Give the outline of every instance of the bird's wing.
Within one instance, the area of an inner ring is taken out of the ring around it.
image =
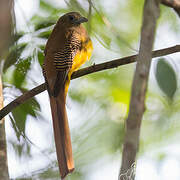
[[[54,96],[57,96],[59,92],[60,88],[64,88],[65,82],[67,78],[68,73],[71,68],[73,64],[73,60],[76,54],[81,47],[81,42],[77,39],[75,37],[71,37],[67,42],[64,47],[64,48],[59,50],[58,52],[54,53],[54,66],[56,67],[57,75],[54,87],[54,93],[53,91]]]

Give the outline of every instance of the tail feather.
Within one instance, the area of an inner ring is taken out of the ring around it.
[[[66,97],[64,89],[61,89],[57,97],[54,97],[50,95],[50,100],[52,115],[53,121],[54,133],[56,148],[57,156],[59,167],[60,173],[62,178],[64,178],[66,175],[74,170],[74,164],[73,160],[72,151],[71,141],[69,128],[67,115],[66,111],[65,102]]]

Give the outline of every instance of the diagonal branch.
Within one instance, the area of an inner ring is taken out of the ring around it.
[[[161,2],[162,4],[172,8],[175,10],[179,17],[180,17],[180,0],[161,0]]]
[[[85,75],[97,72],[104,70],[113,68],[135,62],[138,55],[134,55],[130,56],[114,60],[110,61],[95,65],[90,66],[86,68],[83,68],[77,71],[72,74],[72,79],[78,78]],[[38,94],[46,90],[46,86],[45,83],[42,84],[25,93],[17,98],[6,106],[1,110],[0,111],[0,120],[15,108],[26,101]],[[180,45],[175,45],[177,46],[174,46],[158,50],[154,51],[153,51],[152,55],[154,58],[157,57],[168,55],[174,53],[180,52]]]

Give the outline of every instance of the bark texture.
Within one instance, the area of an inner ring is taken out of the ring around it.
[[[132,86],[132,90],[130,104],[130,108],[127,120],[126,121],[126,129],[124,142],[123,146],[122,161],[119,177],[119,180],[127,180],[131,179],[132,180],[135,178],[135,174],[130,171],[134,172],[133,167],[135,163],[138,150],[139,146],[139,140],[141,124],[142,119],[145,108],[145,98],[147,87],[150,67],[151,63],[152,55],[152,51],[155,34],[156,24],[160,12],[159,7],[160,0],[146,0],[144,5],[143,22],[141,32],[141,37],[139,54],[137,58],[137,63],[135,72]]]

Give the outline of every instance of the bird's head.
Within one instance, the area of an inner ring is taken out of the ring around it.
[[[61,16],[59,20],[58,19],[58,24],[60,24],[62,25],[63,24],[67,26],[65,27],[69,26],[67,27],[79,26],[80,24],[88,21],[88,19],[82,16],[81,15],[80,13],[76,12],[71,12],[67,13],[65,15]]]

